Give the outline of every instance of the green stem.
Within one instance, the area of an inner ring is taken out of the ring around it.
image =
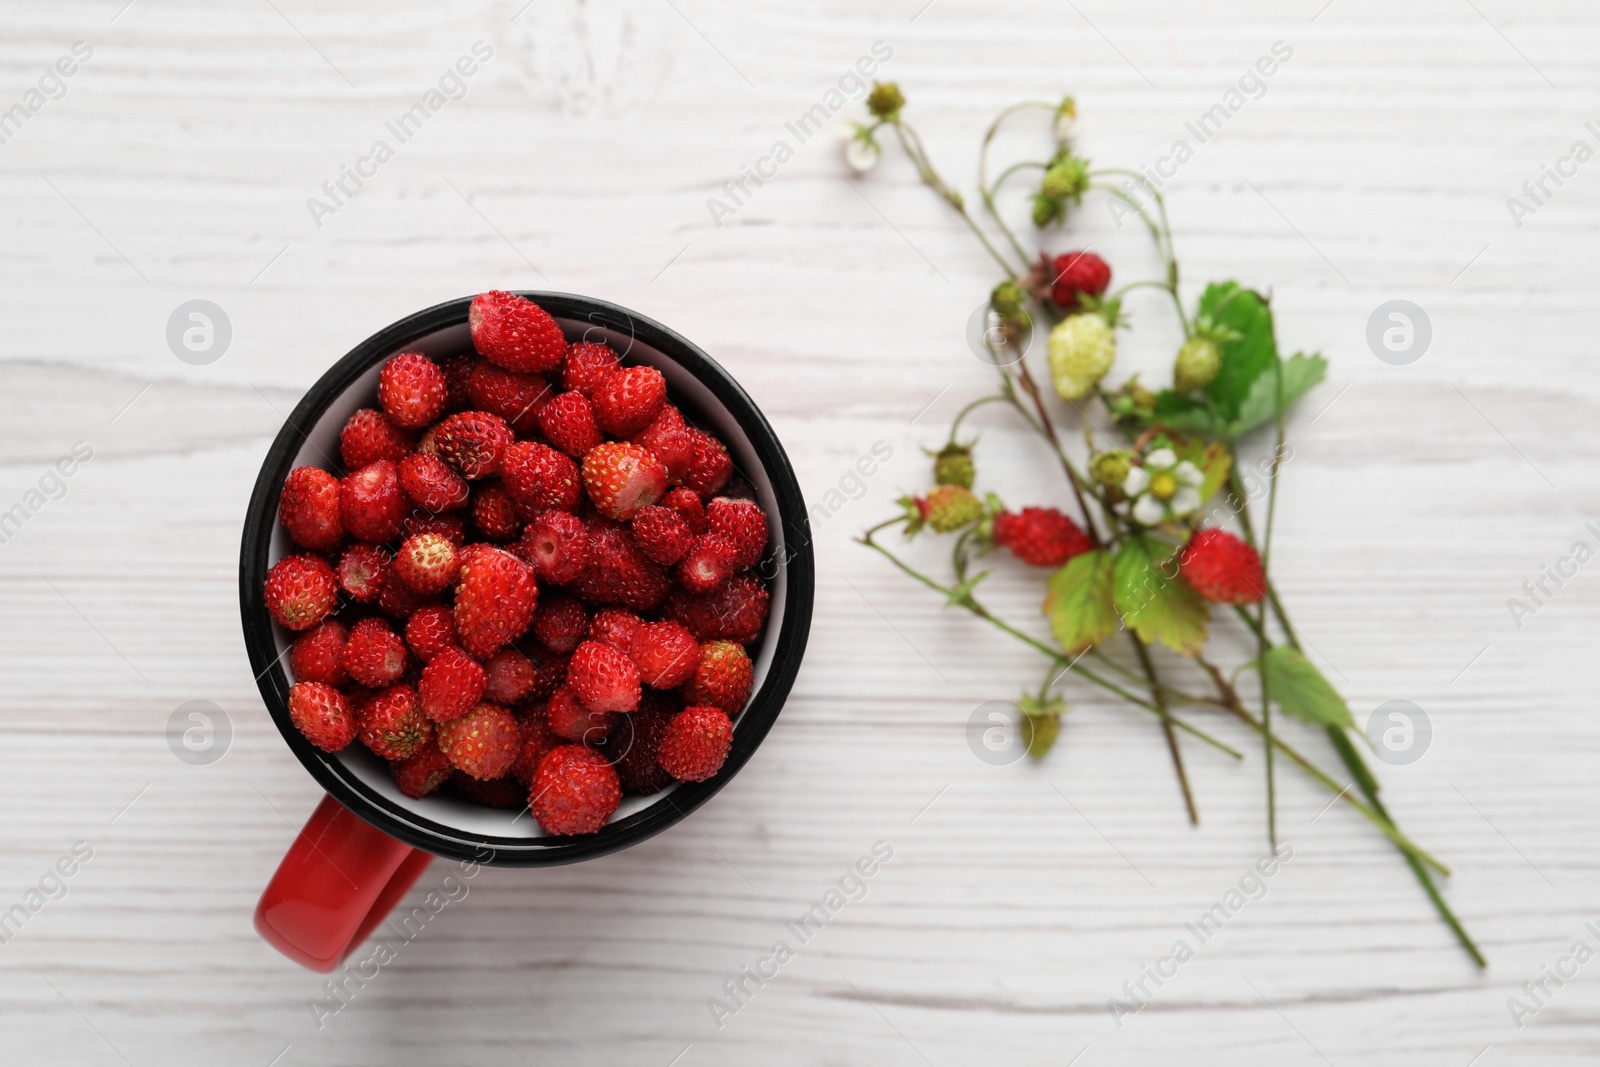
[[[919,136],[913,128],[897,118],[890,121],[903,149],[912,160],[922,180],[955,209],[985,248],[1005,272],[1008,278],[1015,280],[1017,276],[1011,265],[994,246],[966,209],[964,200],[960,193],[948,186],[933,167]]]
[[[967,415],[977,408],[987,403],[1009,401],[1010,397],[1003,393],[982,397],[969,403],[961,409],[951,424],[949,438],[949,443],[956,444],[957,434],[960,425]]]
[[[1259,607],[1257,638],[1266,770],[1267,820],[1270,846],[1275,849],[1277,844],[1275,787],[1272,736],[1270,685],[1270,672],[1266,669],[1267,641],[1266,618],[1267,604],[1264,596]],[[1276,442],[1270,480],[1266,523],[1261,552],[1261,564],[1263,576],[1269,573],[1277,491],[1278,464],[1283,450],[1284,428],[1282,382],[1282,360],[1274,358],[1273,364],[1276,382]]]
[[[1151,697],[1162,719],[1163,732],[1169,748],[1191,825],[1199,825],[1198,814],[1177,740],[1173,728],[1173,723],[1159,679],[1145,642],[1133,631],[1129,629],[1128,634],[1134,645],[1140,662],[1149,682]]]
[[[1000,214],[995,203],[994,194],[1009,175],[1024,166],[1044,164],[1015,164],[1006,170],[992,186],[987,182],[987,157],[992,142],[1002,125],[1011,115],[1033,108],[1042,108],[1053,111],[1055,106],[1043,101],[1025,101],[1006,108],[999,113],[987,129],[982,141],[979,158],[979,189],[987,211],[1024,264],[1029,263],[1030,257]]]

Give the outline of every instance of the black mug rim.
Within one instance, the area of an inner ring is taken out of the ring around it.
[[[791,690],[807,645],[814,598],[814,563],[808,518],[800,488],[786,453],[763,413],[738,383],[702,349],[669,328],[645,316],[603,300],[556,292],[516,291],[559,319],[585,321],[626,334],[664,354],[698,380],[728,411],[748,440],[771,484],[783,533],[786,592],[782,618],[770,618],[763,640],[776,642],[767,675],[743,712],[725,766],[709,781],[678,784],[644,809],[608,824],[597,833],[571,837],[512,838],[469,833],[411,812],[373,790],[335,756],[312,746],[293,724],[288,712],[289,682],[262,594],[282,486],[309,431],[325,410],[378,361],[436,331],[467,323],[471,297],[462,297],[410,314],[362,341],[321,376],[297,404],[267,452],[249,502],[241,544],[240,597],[245,644],[261,695],[287,745],[320,786],[358,817],[404,843],[445,858],[509,867],[557,865],[597,857],[631,846],[669,828],[705,803],[743,767],[772,727]]]

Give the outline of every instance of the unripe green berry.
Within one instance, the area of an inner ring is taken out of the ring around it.
[[[867,105],[870,113],[880,119],[893,119],[905,105],[905,99],[896,82],[876,82],[867,99]]]
[[[1177,354],[1174,367],[1174,390],[1182,394],[1205,387],[1215,378],[1220,367],[1222,354],[1216,342],[1206,337],[1196,336],[1186,341]]]
[[[970,489],[975,481],[975,469],[971,449],[954,443],[945,446],[935,457],[934,468],[935,480],[942,485],[951,485]]]

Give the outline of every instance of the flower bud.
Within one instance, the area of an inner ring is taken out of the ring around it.
[[[905,103],[905,99],[896,82],[875,82],[867,100],[868,109],[874,117],[885,120],[894,120]]]

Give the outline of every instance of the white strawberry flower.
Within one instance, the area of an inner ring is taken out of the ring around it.
[[[1118,506],[1118,510],[1145,526],[1156,526],[1179,519],[1198,509],[1202,502],[1200,488],[1204,481],[1204,474],[1191,461],[1179,460],[1173,449],[1163,447],[1146,454],[1142,466],[1131,467],[1122,487],[1128,501]]]
[[[878,163],[881,157],[881,148],[858,123],[846,123],[839,128],[838,134],[842,143],[844,159],[848,166],[858,174],[863,174],[873,169]]]

